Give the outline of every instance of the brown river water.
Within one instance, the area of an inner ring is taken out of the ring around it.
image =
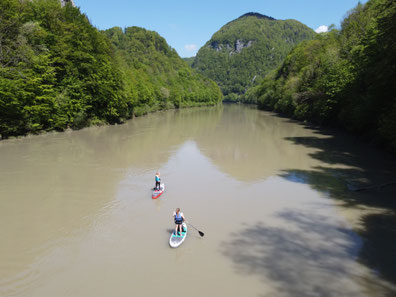
[[[59,297],[152,296],[281,296],[396,296],[396,221],[395,208],[396,186],[392,185],[361,191],[354,190],[396,181],[395,160],[349,136],[313,127],[245,106],[226,105],[217,107],[160,112],[132,120],[123,125],[89,128],[78,131],[48,134],[0,141],[0,296]],[[172,212],[179,206],[188,221],[206,234],[203,238],[191,227],[184,243],[177,249],[170,248],[168,242],[173,226]],[[151,200],[151,189],[158,169],[166,186],[166,192],[157,200]]]

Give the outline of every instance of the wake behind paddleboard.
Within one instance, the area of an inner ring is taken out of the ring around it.
[[[185,232],[181,232],[183,233],[181,235],[177,235],[176,236],[175,231],[173,231],[170,238],[169,243],[172,248],[176,248],[181,245],[184,241],[187,235],[187,227],[186,223],[183,222],[182,226],[183,226]]]
[[[152,197],[152,199],[156,199],[160,197],[161,196],[165,189],[165,186],[162,182],[160,185],[160,189],[158,190],[153,190]]]

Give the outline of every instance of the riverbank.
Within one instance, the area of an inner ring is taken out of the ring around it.
[[[49,131],[41,130],[34,133],[29,133],[22,135],[11,136],[3,139],[0,133],[0,142],[9,139],[22,139],[28,137],[40,135],[52,134],[59,133],[67,132],[76,131],[86,128],[93,127],[99,127],[113,125],[115,126],[124,124],[126,122],[135,118],[139,118],[151,113],[162,112],[172,110],[177,110],[190,108],[205,107],[213,107],[222,105],[221,102],[216,104],[214,103],[201,103],[199,102],[192,105],[185,105],[181,104],[179,107],[157,108],[152,108],[144,107],[139,109],[137,113],[133,113],[132,117],[129,118],[119,123],[112,123],[99,122],[97,121],[93,123],[87,124],[86,126],[76,127],[73,128],[69,127],[64,130],[58,131],[53,131],[55,130]]]
[[[267,75],[258,87],[252,90],[261,108],[284,113],[293,118],[330,126],[339,126],[365,139],[382,147],[395,154],[396,150],[396,99],[395,69],[396,61],[395,48],[396,40],[395,29],[396,5],[394,0],[370,0],[363,4],[360,3],[344,17],[340,30],[334,28],[329,32],[318,34],[313,40],[300,43],[290,52],[280,66]],[[361,34],[362,30],[366,33]]]
[[[221,102],[222,96],[220,90],[214,82],[204,77],[189,67],[158,33],[134,26],[123,28],[115,27],[101,31],[91,24],[89,18],[76,7],[69,5],[62,6],[58,0],[44,1],[26,1],[8,0],[0,2],[1,19],[0,42],[8,49],[0,57],[0,88],[1,92],[0,109],[0,133],[2,138],[44,131],[62,131],[68,128],[77,129],[92,125],[113,124],[120,123],[130,118],[133,114],[140,115],[157,108],[180,107],[186,105],[200,105],[202,101],[208,104]],[[15,28],[8,32],[6,28]]]

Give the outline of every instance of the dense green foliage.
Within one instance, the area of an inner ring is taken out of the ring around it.
[[[356,133],[363,135],[396,151],[396,6],[396,2],[391,0],[370,0],[365,5],[359,4],[343,21],[341,30],[334,29],[327,33],[322,33],[314,40],[301,43],[288,55],[281,66],[266,77],[260,86],[250,92],[256,94],[260,107],[284,113],[297,119],[310,121],[323,124],[340,125]]]
[[[4,0],[0,2],[0,104],[0,134],[4,137],[43,130],[62,130],[70,126],[77,128],[92,123],[106,122],[113,123],[128,116],[125,99],[122,95],[122,86],[111,46],[107,39],[90,24],[87,18],[71,5],[67,5],[62,9],[58,1],[45,0],[32,2],[28,1]]]
[[[181,58],[191,67],[195,59],[195,55],[194,57],[189,57]]]
[[[45,130],[63,130],[69,127],[78,128],[93,124],[110,123],[118,123],[134,115],[161,108],[217,103],[221,98],[221,93],[215,83],[198,75],[155,33],[136,28],[128,28],[125,34],[119,29],[120,44],[124,47],[121,51],[116,50],[112,43],[116,44],[115,37],[110,41],[106,35],[92,26],[86,16],[81,13],[79,9],[68,5],[62,8],[59,0],[38,0],[32,1],[0,0],[0,133],[2,138]]]
[[[222,27],[198,52],[192,67],[198,70],[206,76],[216,81],[220,85],[226,101],[239,101],[250,102],[256,98],[253,96],[246,96],[245,92],[250,87],[258,84],[263,76],[279,65],[294,46],[300,42],[307,39],[312,39],[315,35],[314,31],[296,20],[278,20],[258,14],[248,13]]]
[[[154,110],[178,107],[206,105],[211,104],[217,104],[222,98],[220,90],[214,82],[206,78],[189,67],[178,55],[174,49],[170,48],[166,41],[155,32],[136,27],[129,27],[123,31],[120,27],[115,27],[104,31],[114,45],[116,49],[117,56],[122,66],[123,73],[126,77],[126,85],[127,97],[131,99],[132,103],[135,107],[135,114],[139,115]]]

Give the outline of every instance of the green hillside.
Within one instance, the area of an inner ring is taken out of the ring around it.
[[[250,87],[258,84],[265,75],[280,64],[293,47],[301,41],[314,38],[315,32],[303,24],[295,20],[278,20],[256,13],[248,13],[222,27],[219,31],[215,33],[209,41],[200,49],[192,66],[206,76],[216,81],[221,88],[226,100],[235,101],[251,101],[253,97],[246,96],[245,92]]]
[[[62,8],[59,0],[37,0],[33,1],[1,0],[0,6],[0,138],[31,133],[55,130],[61,131],[67,128],[79,128],[95,124],[119,123],[133,116],[164,108],[213,104],[221,101],[221,92],[215,83],[192,70],[158,34],[138,28],[127,28],[124,33],[119,27],[108,30],[105,34],[92,26],[87,16],[81,13],[79,9],[69,4]]]
[[[391,0],[370,0],[364,5],[360,4],[343,20],[341,30],[334,29],[330,32],[318,35],[314,40],[301,43],[287,56],[280,67],[268,75],[256,91],[260,108],[275,110],[301,120],[307,120],[322,124],[342,126],[349,130],[396,151],[396,33],[396,2]]]
[[[139,115],[151,111],[168,108],[216,104],[223,98],[218,87],[214,82],[191,69],[166,42],[158,33],[137,27],[129,27],[124,30],[118,27],[114,27],[103,32],[109,37],[115,47],[117,56],[122,66],[122,71],[126,78],[125,84],[127,96],[132,102],[135,108],[135,114]]]

